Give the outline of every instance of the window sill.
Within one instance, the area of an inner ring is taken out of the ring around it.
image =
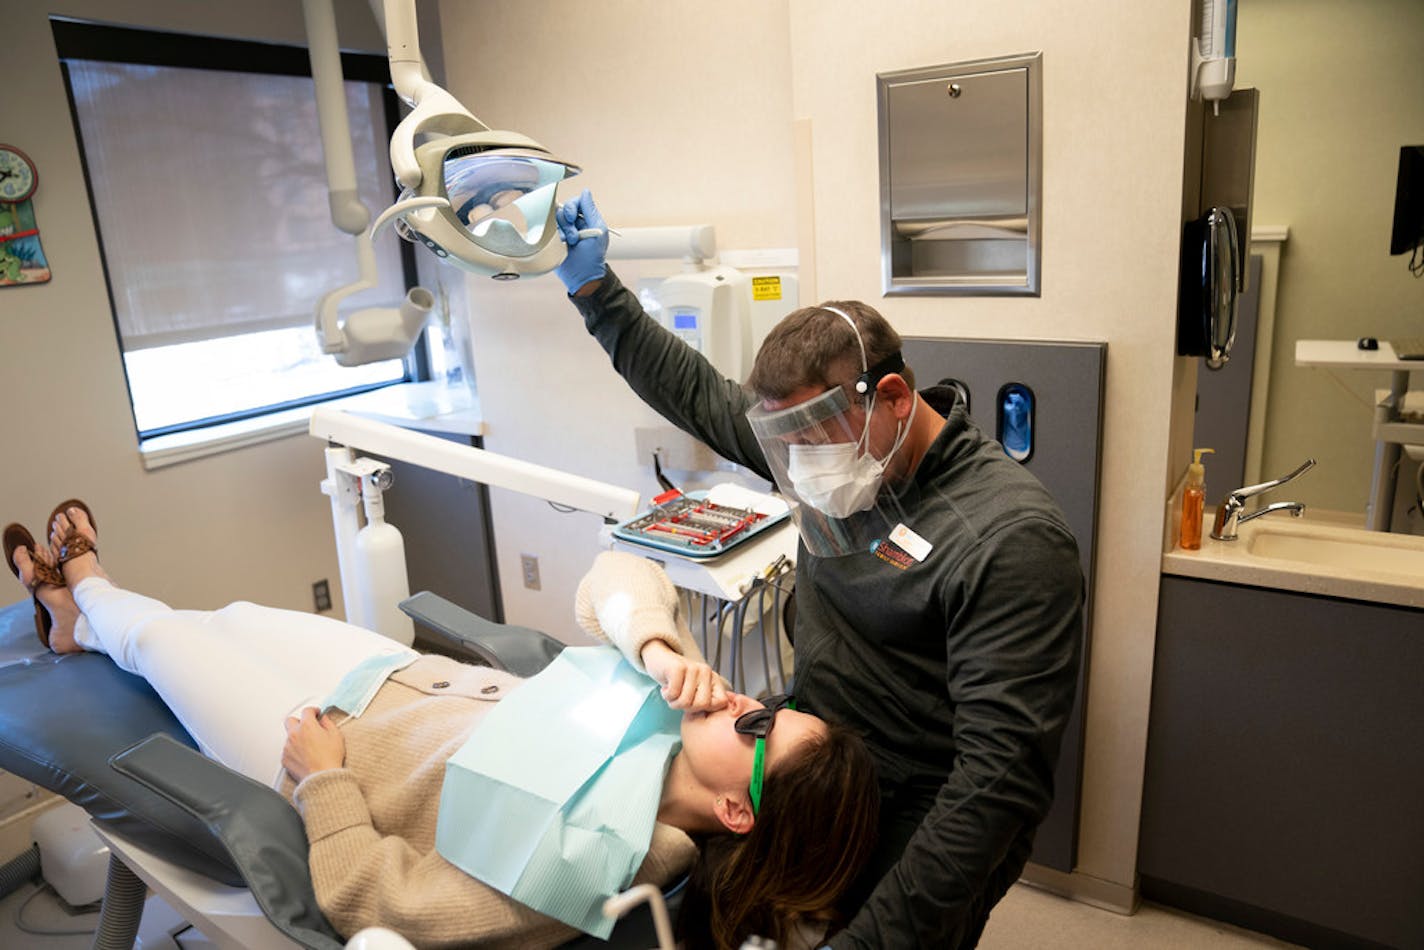
[[[146,439],[140,443],[139,450],[144,468],[150,471],[192,460],[308,432],[311,407],[302,407],[282,411],[256,418]]]
[[[480,436],[485,432],[478,401],[466,389],[435,382],[397,384],[355,396],[344,397],[317,404],[346,410],[393,424],[427,430]],[[308,432],[312,406],[306,406],[277,412],[257,418],[142,440],[139,449],[144,470],[152,470]]]

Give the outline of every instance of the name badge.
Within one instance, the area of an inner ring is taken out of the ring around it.
[[[917,561],[924,561],[934,546],[902,523],[898,523],[889,535],[889,539]]]

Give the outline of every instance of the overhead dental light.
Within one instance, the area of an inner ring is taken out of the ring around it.
[[[394,223],[403,237],[426,245],[436,256],[471,272],[505,280],[542,274],[554,269],[566,254],[554,219],[558,183],[580,171],[578,166],[559,160],[527,135],[489,129],[431,79],[420,51],[413,0],[384,0],[384,15],[391,74],[396,93],[414,110],[397,126],[390,143],[391,166],[403,190],[397,201],[378,217],[371,230],[372,237],[388,223]],[[417,135],[426,137],[417,147]]]
[[[514,132],[490,130],[430,78],[419,49],[414,0],[371,0],[386,33],[392,81],[398,94],[413,110],[397,127],[390,144],[391,167],[403,191],[394,205],[382,212],[368,231],[369,212],[358,196],[332,0],[303,0],[333,222],[342,230],[355,236],[360,279],[324,295],[317,306],[316,329],[323,349],[345,367],[405,356],[418,338],[435,301],[425,287],[412,288],[398,307],[366,308],[341,318],[338,307],[349,296],[379,286],[373,242],[384,225],[393,224],[404,239],[422,243],[440,258],[471,272],[506,279],[543,274],[557,267],[566,253],[554,219],[558,183],[581,169],[555,158],[536,141]]]

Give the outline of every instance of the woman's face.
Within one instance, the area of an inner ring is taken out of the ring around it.
[[[710,788],[744,789],[751,783],[756,737],[736,732],[734,726],[737,718],[749,711],[764,707],[761,702],[740,694],[728,692],[728,705],[713,713],[685,713],[681,725],[682,753],[693,775]],[[780,762],[807,739],[826,734],[825,722],[811,715],[783,708],[776,715],[774,727],[766,738],[765,781],[771,783]]]

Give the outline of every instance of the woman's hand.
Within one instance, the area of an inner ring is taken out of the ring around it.
[[[678,653],[661,640],[651,640],[642,649],[641,658],[650,676],[662,685],[661,693],[671,708],[693,712],[707,712],[719,710],[727,705],[726,688],[721,678],[706,662],[692,661]]]
[[[342,767],[344,760],[344,740],[337,726],[326,715],[319,716],[314,706],[302,710],[300,718],[293,716],[286,718],[285,725],[288,738],[282,753],[282,765],[298,784],[313,773]]]

